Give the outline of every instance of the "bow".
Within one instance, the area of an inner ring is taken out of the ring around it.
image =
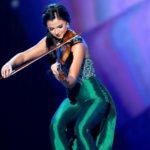
[[[80,34],[77,34],[72,37],[66,40],[65,42],[61,43],[55,47],[51,49],[50,50],[39,57],[35,59],[30,61],[31,62],[28,62],[17,68],[13,70],[9,77],[15,74],[28,66],[39,60],[45,56],[53,52],[61,47],[72,40],[77,36]],[[0,78],[0,79],[4,79],[1,75]]]

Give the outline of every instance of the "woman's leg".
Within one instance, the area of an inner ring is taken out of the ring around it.
[[[77,137],[77,144],[78,150],[97,150],[96,143],[96,142],[91,134],[91,129],[95,127],[98,123],[99,124],[106,114],[108,110],[109,103],[99,100],[101,101],[95,100],[91,100],[89,101],[88,101],[83,104],[81,112],[79,114],[76,124],[75,129],[75,133]]]
[[[76,114],[78,112],[79,108],[78,104],[72,105],[69,100],[69,99],[66,98],[61,104],[55,113],[51,121],[50,128],[50,136],[52,147],[53,150],[68,150],[69,148],[68,141],[66,135],[66,127],[67,125]]]

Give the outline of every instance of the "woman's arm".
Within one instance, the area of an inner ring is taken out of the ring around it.
[[[73,60],[69,70],[68,77],[66,79],[67,83],[66,85],[67,87],[71,87],[75,85],[73,84],[75,84],[77,79],[80,72],[80,71],[84,57],[85,57],[85,54],[87,47],[85,47],[84,43],[77,43],[79,44],[75,44],[72,48],[73,56]]]
[[[45,38],[46,40],[45,36],[44,38],[37,43],[37,44],[30,48],[25,51],[22,52],[17,54],[5,64],[4,65],[1,70],[1,74],[3,78],[6,78],[11,75],[12,71],[12,68],[16,66],[20,65],[25,62],[36,58],[40,56],[46,52],[47,51],[46,46]]]
[[[57,63],[53,64],[51,67],[51,69],[57,80],[59,80],[65,87],[70,88],[74,86],[78,77],[78,75],[79,75],[82,63],[87,51],[87,48],[85,44],[83,43],[78,43],[73,46],[72,47],[73,56],[73,60],[71,65],[69,69],[69,72],[67,77],[63,78],[59,71],[57,69]]]

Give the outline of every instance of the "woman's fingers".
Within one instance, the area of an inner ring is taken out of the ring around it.
[[[11,71],[9,67],[6,71],[5,75],[7,76],[5,77],[9,77],[11,73]]]
[[[12,68],[11,64],[7,63],[2,67],[1,72],[1,74],[3,78],[6,78],[10,76],[12,72]]]
[[[55,63],[52,65],[51,64],[51,69],[54,75],[57,76],[59,75],[58,68],[58,63],[57,62]]]

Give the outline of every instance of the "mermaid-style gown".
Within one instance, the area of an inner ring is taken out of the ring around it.
[[[67,98],[63,100],[61,104],[55,113],[51,121],[50,126],[50,137],[53,150],[71,150],[69,149],[78,150],[111,150],[113,142],[116,120],[116,114],[115,107],[113,103],[112,99],[108,92],[101,82],[96,79],[95,70],[94,71],[92,60],[89,58],[85,58],[83,62],[78,80],[76,84],[73,88],[67,90]],[[75,121],[74,128],[74,140],[72,145],[69,144],[69,140],[67,136],[67,125],[73,120]],[[99,126],[99,130],[95,138],[93,136],[91,131],[96,127]],[[64,69],[69,68],[69,63],[72,58],[70,57],[68,62],[64,65]]]

